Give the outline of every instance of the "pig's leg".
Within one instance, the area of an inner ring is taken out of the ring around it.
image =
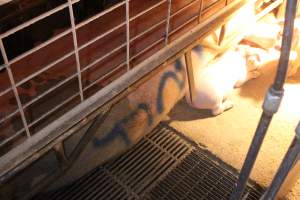
[[[212,109],[212,114],[215,116],[220,114],[227,110],[231,109],[233,107],[233,103],[231,101],[227,100],[223,102],[220,102],[216,107]]]

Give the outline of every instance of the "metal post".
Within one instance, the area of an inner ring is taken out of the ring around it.
[[[75,23],[74,15],[72,5],[72,1],[70,0],[68,0],[69,13],[70,17],[72,31],[74,47],[76,61],[77,73],[78,80],[79,86],[79,90],[81,101],[83,101],[84,100],[83,89],[81,75],[81,69],[79,55],[77,39]]]
[[[195,89],[194,72],[192,62],[191,52],[192,50],[189,51],[185,53],[185,58],[187,73],[189,87],[190,101],[193,105],[193,103],[195,99]]]
[[[171,10],[172,4],[172,0],[168,0],[168,9],[167,13],[166,26],[165,42],[165,46],[169,45],[168,44],[169,37],[170,23]]]
[[[255,162],[262,143],[272,118],[274,114],[278,111],[284,92],[283,87],[288,67],[289,56],[291,47],[291,42],[293,34],[294,21],[296,10],[297,0],[288,0],[286,8],[285,22],[284,27],[284,32],[282,42],[281,53],[277,71],[276,77],[272,86],[269,90],[265,98],[263,105],[263,113],[257,128],[253,139],[242,168],[240,174],[237,184],[236,188],[235,188],[231,197],[231,200],[237,200],[241,199],[249,177]]]
[[[129,4],[129,0],[126,0],[126,55],[127,71],[131,70],[130,69],[130,19]]]
[[[205,0],[199,0],[200,2],[199,12],[198,19],[198,24],[200,24],[201,20],[202,11],[203,7],[203,1]]]
[[[8,59],[3,43],[2,39],[0,37],[0,47],[3,59],[4,59],[4,64],[8,74],[9,78],[13,91],[18,107],[18,109],[20,113],[23,124],[27,135],[27,137],[31,137],[31,135],[28,127],[28,123],[27,123],[24,111],[17,89],[13,75],[12,71],[11,70],[10,66],[8,63]]]
[[[286,178],[288,174],[298,159],[298,157],[300,153],[300,121],[296,129],[296,135],[293,140],[275,176],[275,177],[271,183],[270,187],[267,190],[261,199],[262,200],[274,200],[279,190]]]

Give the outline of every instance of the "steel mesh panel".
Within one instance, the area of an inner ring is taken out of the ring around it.
[[[224,199],[228,199],[237,180],[237,172],[210,153],[169,126],[161,124],[143,139],[132,149],[120,157],[105,164],[100,166],[71,185],[49,194],[40,195],[34,199],[68,200],[79,199],[89,200],[100,199],[203,199],[210,199],[215,200]],[[263,189],[252,181],[247,187],[245,194],[247,194],[247,199],[252,200],[259,199],[263,192]]]

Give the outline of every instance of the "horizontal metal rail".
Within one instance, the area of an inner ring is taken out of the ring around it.
[[[133,17],[131,17],[129,21],[131,22],[132,21],[143,15],[152,10],[167,2],[167,0],[163,0],[159,2],[145,10],[141,12]]]
[[[49,89],[43,93],[37,96],[33,99],[26,103],[25,103],[23,107],[26,108],[28,107],[39,100],[52,92],[58,88],[74,78],[76,78],[77,74],[78,73],[75,73],[64,80],[60,82],[56,85],[53,87]]]
[[[246,0],[241,0],[233,3],[224,9],[219,11],[211,18],[194,28],[186,34],[159,51],[122,76],[105,87],[59,118],[51,123],[27,140],[20,146],[4,155],[0,164],[0,183],[5,182],[10,177],[25,167],[33,161],[37,159],[37,156],[32,156],[36,153],[46,152],[55,142],[58,138],[62,139],[67,137],[75,131],[78,130],[74,127],[80,128],[87,120],[81,121],[90,116],[98,108],[109,102],[113,98],[124,91],[130,86],[136,82],[173,56],[180,52],[189,45],[221,24],[226,22],[227,19],[240,7],[246,3]]]
[[[39,50],[54,42],[63,37],[72,32],[71,29],[69,29],[55,36],[33,48],[18,56],[9,61],[8,64],[11,65],[30,55]]]
[[[88,90],[90,88],[95,85],[102,80],[104,80],[104,79],[120,69],[120,68],[124,67],[125,64],[126,66],[126,62],[124,62],[120,64],[112,70],[104,75],[100,77],[93,82],[89,84],[89,85],[84,88],[84,91]]]
[[[97,64],[98,63],[102,61],[112,55],[117,52],[123,48],[127,47],[126,46],[126,43],[123,44],[117,47],[111,51],[107,53],[101,57],[97,59],[88,65],[84,67],[81,71],[81,72],[85,72],[86,71]]]
[[[55,8],[40,15],[20,25],[15,27],[12,29],[8,30],[8,31],[1,34],[0,35],[0,39],[2,39],[19,31],[41,20],[47,17],[64,9],[68,7],[68,3],[65,3]],[[75,1],[71,2],[74,3],[75,3],[79,1],[79,0]]]

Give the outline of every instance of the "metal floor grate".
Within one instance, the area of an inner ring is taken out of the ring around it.
[[[183,135],[167,125],[160,124],[156,129],[149,134],[133,148],[122,156],[104,165],[97,168],[73,184],[47,195],[42,195],[36,199],[66,200],[77,199],[75,200],[116,199],[210,199],[216,200],[225,199],[229,199],[229,196],[237,179],[237,172],[201,147],[183,136]],[[264,190],[254,182],[249,183],[246,191],[247,199],[252,200],[259,199]]]

